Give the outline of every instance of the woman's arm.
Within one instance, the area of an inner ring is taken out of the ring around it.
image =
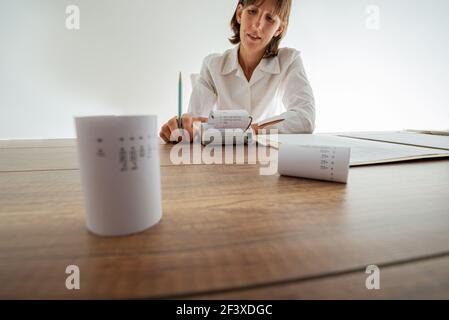
[[[269,126],[265,129],[278,129],[279,133],[283,134],[304,133],[313,133],[315,126],[315,104],[312,89],[308,81],[301,58],[298,54],[289,67],[284,81],[282,99],[283,103],[287,110],[286,112],[281,115],[285,118],[285,120],[277,124]]]
[[[192,114],[193,117],[208,117],[210,112],[212,111],[217,101],[217,91],[214,84],[213,79],[211,75],[211,60],[217,55],[209,55],[204,59],[199,77],[195,84],[194,83],[189,105],[188,112]]]

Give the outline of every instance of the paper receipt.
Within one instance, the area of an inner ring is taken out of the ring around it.
[[[279,150],[278,171],[280,175],[300,177],[314,179],[345,183],[347,182],[350,160],[350,148],[346,147],[322,146],[293,145],[291,144],[281,144]]]

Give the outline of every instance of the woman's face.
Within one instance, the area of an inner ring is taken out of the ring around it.
[[[264,52],[273,37],[279,36],[283,30],[283,25],[279,17],[279,16],[273,14],[275,7],[274,0],[265,0],[261,5],[251,5],[244,7],[240,4],[237,9],[237,21],[240,25],[240,35],[241,45],[247,50],[254,53]]]

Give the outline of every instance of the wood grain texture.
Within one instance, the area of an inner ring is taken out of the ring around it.
[[[11,149],[12,148],[34,148],[63,147],[72,147],[76,146],[76,139],[33,139],[35,140],[29,139],[25,139],[21,140],[0,140],[0,149],[5,148]]]
[[[337,299],[341,300],[358,299],[417,299],[421,300],[432,299],[445,300],[449,299],[449,257],[441,257],[436,259],[429,259],[421,261],[384,267],[380,266],[380,288],[376,290],[367,290],[365,283],[368,276],[363,270],[355,271],[350,273],[300,281],[279,285],[271,285],[245,290],[237,290],[213,294],[187,297],[191,299],[241,299],[256,300],[269,298],[274,300],[287,299]]]
[[[77,151],[75,146],[69,146],[67,147],[49,147],[27,148],[0,148],[0,172],[27,171],[66,170],[75,170],[79,168]]]
[[[382,264],[449,252],[449,161],[441,160],[369,167],[351,168],[348,185],[285,177],[259,175],[259,165],[162,166],[163,218],[158,225],[140,234],[117,238],[101,238],[86,232],[82,200],[78,170],[63,171],[0,172],[0,298],[148,298],[198,296],[262,286],[267,286],[351,270],[361,270],[369,264]],[[81,272],[81,291],[68,291],[65,287],[65,267],[72,264],[79,265]],[[299,297],[294,289],[280,287],[282,298]],[[273,298],[272,291],[260,291],[256,297]],[[160,157],[166,157],[170,146],[164,146]],[[439,292],[447,292],[449,288],[444,282]],[[354,297],[365,295],[354,290]],[[398,281],[398,296],[402,294]],[[402,293],[406,296],[408,291],[405,287]]]
[[[32,147],[22,147],[0,148],[0,172],[31,171],[70,170],[74,170],[79,169],[77,146],[62,146],[62,142],[60,146],[52,145],[47,146],[43,143]],[[206,148],[199,146],[194,152],[194,147],[190,145],[184,146],[188,148],[173,154],[171,159],[172,149],[174,145],[168,144],[161,144],[159,148],[160,162],[161,166],[167,166],[178,165],[177,159],[182,159],[183,152],[188,155],[185,162],[181,162],[180,165],[195,165],[194,154],[198,149],[200,154],[198,164],[203,164],[208,163],[206,156],[208,154],[215,155],[211,148]],[[212,160],[217,164],[219,159],[222,163],[239,164],[258,163],[260,158],[262,163],[266,163],[270,155],[269,150],[264,154],[254,146],[250,149],[246,146],[242,146],[242,150],[238,152],[233,148],[225,152],[225,148],[219,150],[223,155]],[[28,144],[33,145],[30,141]],[[274,150],[271,152],[278,152]],[[230,159],[230,162],[226,161]]]

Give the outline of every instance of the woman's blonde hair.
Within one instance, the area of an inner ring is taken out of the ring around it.
[[[292,0],[276,0],[276,4],[274,14],[279,16],[281,22],[284,26],[284,29],[282,33],[276,37],[273,37],[266,49],[265,53],[263,57],[266,58],[277,56],[279,50],[279,46],[281,41],[285,34],[288,26],[290,13],[291,12]],[[234,34],[229,40],[232,44],[239,44],[241,40],[240,37],[240,25],[237,20],[237,9],[236,9],[230,24],[232,30]],[[237,6],[241,5],[245,8],[250,5],[258,5],[262,4],[266,0],[239,0]]]

